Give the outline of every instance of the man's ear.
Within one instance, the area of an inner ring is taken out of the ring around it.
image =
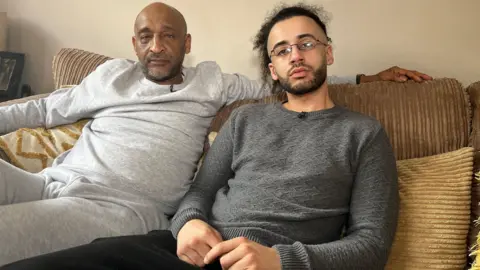
[[[331,45],[329,46],[327,46],[326,51],[326,61],[327,65],[332,65],[334,62],[333,50]]]
[[[268,63],[270,64],[268,65],[271,75],[272,79],[275,81],[279,80],[278,79],[278,78],[275,68],[272,63]]]
[[[137,52],[136,47],[137,47],[136,42],[136,37],[134,36],[132,36],[132,44],[134,48],[135,54]]]
[[[191,50],[191,46],[192,38],[190,34],[188,34],[186,35],[185,46],[185,54],[189,54]]]

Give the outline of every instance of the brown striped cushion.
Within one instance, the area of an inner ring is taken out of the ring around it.
[[[83,79],[100,65],[113,58],[73,48],[64,48],[54,57],[52,65],[55,89],[59,88],[63,85],[78,85]]]
[[[402,83],[380,82],[357,85],[329,85],[330,93],[335,103],[348,108],[377,118],[383,125],[390,137],[397,159],[404,159],[428,156],[452,151],[468,145],[470,125],[470,107],[467,94],[460,83],[453,79],[438,79],[433,81],[419,84],[412,82]],[[283,99],[281,95],[280,97],[269,97],[260,101],[245,100],[231,104],[218,113],[211,126],[210,131],[218,131],[228,117],[232,110],[244,104],[255,102],[268,103]]]
[[[452,151],[468,145],[470,126],[471,111],[467,93],[459,82],[453,79],[439,79],[430,82],[422,83],[416,83],[412,82],[404,83],[380,82],[360,85],[334,85],[330,87],[332,98],[336,103],[351,109],[377,118],[383,125],[390,138],[398,160],[428,156]]]
[[[416,159],[402,160],[397,162],[399,177],[400,211],[395,239],[386,269],[456,269],[463,270],[466,264],[467,246],[467,237],[470,219],[470,202],[471,194],[470,189],[473,171],[473,148],[466,147],[459,150],[443,154]]]

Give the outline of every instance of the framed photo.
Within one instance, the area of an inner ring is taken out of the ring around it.
[[[0,97],[5,98],[13,98],[17,96],[20,90],[22,75],[24,67],[25,55],[21,53],[17,53],[0,51]]]

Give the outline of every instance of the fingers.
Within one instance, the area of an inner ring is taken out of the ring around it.
[[[202,263],[205,257],[212,248],[209,246],[205,244],[198,244],[195,248],[196,254],[197,252],[200,257],[201,255]]]
[[[252,247],[247,245],[240,244],[239,246],[230,252],[224,255],[220,258],[220,263],[223,269],[247,269],[248,264],[253,262],[253,252],[251,251]]]
[[[407,71],[406,75],[408,78],[413,80],[417,82],[422,82],[423,80],[418,74],[418,72],[414,71]]]
[[[409,79],[413,80],[417,82],[422,82],[426,80],[430,80],[434,79],[430,76],[426,74],[413,70],[409,70],[397,67],[394,67],[390,70],[393,71],[395,75],[395,81],[400,82],[404,82],[408,80]]]
[[[246,257],[241,258],[228,268],[224,267],[222,263],[222,265],[223,269],[234,270],[239,270],[250,269],[249,266],[251,266],[253,262],[253,256],[249,255],[245,256]]]
[[[212,248],[222,242],[222,238],[219,232],[214,229],[213,228],[207,232],[204,236],[204,239],[206,243],[207,244]]]
[[[191,261],[193,265],[196,265],[202,267],[204,266],[204,258],[212,248],[205,242],[206,239],[197,238],[193,238],[188,241],[186,245],[179,246],[177,253],[178,257],[181,258],[184,256],[188,257],[188,261],[185,262]]]
[[[195,265],[201,267],[205,266],[204,261],[204,257],[199,255],[195,250],[191,249],[188,249],[181,255],[187,257],[190,262],[193,262],[189,264]]]
[[[193,261],[195,260],[190,259],[186,254],[182,254],[182,255],[177,256],[180,257],[178,258],[185,262],[191,265],[195,265],[199,266]],[[201,265],[200,267],[202,267]]]
[[[418,74],[422,79],[427,80],[433,80],[433,77],[430,76],[426,74],[418,72]]]
[[[240,244],[248,242],[249,241],[245,238],[241,237],[240,238],[236,238],[226,241],[220,243],[212,248],[206,255],[204,260],[205,264],[209,264],[215,260],[217,258],[221,257],[221,256],[230,252],[239,246]]]

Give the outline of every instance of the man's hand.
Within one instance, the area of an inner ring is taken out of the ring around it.
[[[421,82],[425,81],[432,80],[431,76],[421,73],[417,71],[404,69],[396,66],[394,66],[379,73],[375,75],[371,75],[369,76],[365,75],[360,77],[360,83],[372,82],[377,81],[388,81],[401,82],[405,82],[409,80],[413,80],[417,82]]]
[[[253,269],[260,270],[264,269],[267,270],[281,270],[281,262],[279,254],[272,248],[266,247],[243,237],[240,237],[220,243],[214,247],[212,249],[205,257],[205,264],[211,264],[215,259],[220,258],[220,262],[222,269],[235,270]]]
[[[206,223],[201,220],[195,219],[186,223],[179,232],[177,238],[177,256],[182,260],[190,264],[205,267],[204,259],[207,254],[213,247],[222,242],[222,238],[219,232]]]

